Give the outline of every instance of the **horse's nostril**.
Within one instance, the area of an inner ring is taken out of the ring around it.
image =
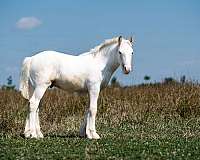
[[[127,74],[131,71],[130,70],[127,66],[123,65],[122,64],[123,68],[123,72],[126,74]]]

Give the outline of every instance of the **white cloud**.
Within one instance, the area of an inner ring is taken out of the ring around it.
[[[39,24],[40,26],[42,22],[37,18],[35,17],[23,17],[19,19],[16,24],[17,28],[27,30],[27,29],[31,29],[39,26]]]

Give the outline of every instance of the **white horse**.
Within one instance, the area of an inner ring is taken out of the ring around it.
[[[23,62],[20,79],[20,86],[19,88],[24,98],[29,99],[29,114],[27,115],[24,134],[25,134],[25,137],[38,138],[43,138],[43,134],[41,133],[38,113],[40,108],[38,108],[40,101],[48,87],[53,86],[66,90],[71,91],[88,91],[90,100],[89,101],[89,106],[86,113],[84,121],[81,126],[80,131],[80,135],[86,137],[90,139],[100,139],[99,135],[96,133],[95,124],[95,119],[97,111],[97,101],[99,94],[100,90],[108,84],[111,77],[115,70],[121,65],[123,72],[127,75],[131,70],[131,66],[133,50],[132,48],[133,42],[131,37],[128,41],[121,36],[106,41],[88,52],[81,54],[78,56],[69,55],[53,51],[44,51],[37,54],[31,57],[26,57]]]

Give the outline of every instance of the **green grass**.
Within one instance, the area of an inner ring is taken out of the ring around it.
[[[27,102],[22,98],[18,92],[14,91],[0,91],[0,159],[176,159],[200,159],[200,86],[191,84],[184,85],[176,84],[169,84],[167,85],[151,85],[123,88],[108,88],[101,93],[98,103],[97,130],[101,137],[101,140],[90,140],[79,137],[79,127],[84,115],[85,108],[89,97],[83,96],[72,95],[68,93],[55,90],[48,91],[42,101],[40,117],[41,121],[41,128],[46,138],[40,140],[23,138],[22,133],[23,133],[25,116],[27,111]]]
[[[19,136],[15,136],[11,134],[2,134],[0,141],[0,155],[1,159],[196,159],[194,160],[200,159],[200,128],[199,123],[200,119],[187,119],[183,120],[165,119],[151,115],[151,118],[143,123],[129,122],[125,121],[114,127],[98,123],[98,130],[102,138],[99,140],[90,140],[78,137],[78,128],[69,128],[62,132],[48,133],[44,139],[37,140],[33,139],[26,139]],[[103,119],[98,121],[103,122]]]
[[[16,137],[2,136],[0,142],[0,155],[1,159],[196,159],[200,159],[199,148],[200,150],[200,142],[198,136],[190,137],[183,137],[184,135],[180,136],[181,132],[174,135],[166,132],[163,136],[160,129],[157,134],[161,136],[158,137],[150,132],[154,132],[149,128],[151,127],[145,128],[143,132],[141,132],[140,129],[133,130],[134,124],[133,126],[129,126],[122,126],[118,128],[109,128],[109,130],[102,130],[103,132],[102,139],[98,140],[91,140],[80,138],[78,137],[78,133],[73,134],[59,135],[49,135],[45,138],[40,140],[29,139],[25,139],[20,137]],[[145,137],[148,131],[151,133]]]

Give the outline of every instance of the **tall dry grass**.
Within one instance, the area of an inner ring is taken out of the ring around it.
[[[157,123],[160,121],[164,121],[173,120],[173,121],[191,119],[200,117],[200,87],[196,84],[185,84],[173,83],[171,84],[163,84],[145,85],[121,88],[117,87],[108,87],[101,92],[98,102],[98,106],[97,125],[100,130],[108,129],[111,127],[116,127],[125,124],[134,124],[139,126],[146,123],[148,124]],[[55,89],[47,91],[40,104],[40,117],[42,130],[46,134],[58,134],[60,133],[69,135],[71,132],[78,131],[74,134],[78,133],[79,126],[83,118],[88,102],[88,95],[83,95],[73,94],[63,91]],[[28,106],[28,102],[24,99],[22,97],[19,92],[11,90],[0,90],[0,130],[1,134],[10,134],[14,136],[17,136],[23,133],[25,119]]]

